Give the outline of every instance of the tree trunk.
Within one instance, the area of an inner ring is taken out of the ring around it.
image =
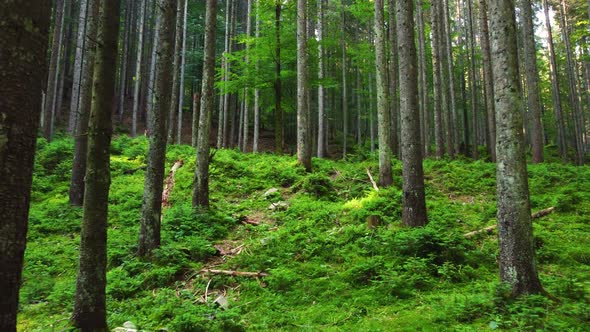
[[[323,44],[324,40],[324,9],[325,5],[324,0],[318,0],[317,34],[318,42],[318,78],[319,82],[318,91],[318,129],[317,152],[317,158],[325,158],[325,121],[326,117],[325,110],[325,90],[323,81],[325,76],[324,53],[325,53]]]
[[[539,77],[537,65],[536,50],[534,36],[533,10],[530,0],[520,0],[520,8],[522,20],[524,52],[526,73],[527,91],[529,111],[531,113],[532,125],[532,159],[533,163],[538,163],[543,162],[543,129],[541,119],[541,105],[539,83]]]
[[[468,24],[469,33],[470,65],[469,80],[471,99],[471,111],[472,115],[471,122],[473,142],[471,153],[471,157],[476,160],[479,158],[478,153],[478,147],[479,143],[478,138],[479,135],[477,114],[478,104],[478,92],[476,64],[475,53],[475,36],[473,24],[474,20],[474,16],[471,1],[467,0],[468,6]],[[468,150],[469,146],[466,146],[466,150]]]
[[[432,54],[433,76],[434,98],[434,122],[435,144],[436,148],[435,153],[436,158],[439,159],[443,157],[445,152],[444,141],[444,137],[442,117],[443,92],[442,87],[442,68],[440,56],[440,22],[438,13],[439,11],[439,4],[437,0],[431,7],[431,21],[432,37],[431,44]]]
[[[136,60],[136,69],[134,79],[134,88],[132,122],[131,136],[133,137],[137,136],[137,126],[139,109],[140,97],[140,90],[141,82],[143,79],[141,76],[142,69],[143,49],[143,41],[145,25],[146,1],[148,0],[139,0],[140,2],[139,10],[138,15],[139,15],[138,28],[138,38]]]
[[[495,89],[495,104],[497,124],[497,191],[500,276],[501,281],[510,285],[514,296],[541,292],[542,288],[535,268],[531,217],[523,128],[521,91],[519,79],[516,34],[517,34],[513,2],[509,0],[490,0],[490,6],[493,72]]]
[[[177,111],[179,107],[179,93],[180,69],[183,38],[182,34],[183,24],[183,8],[184,0],[177,1],[176,16],[176,22],[175,37],[173,57],[173,67],[171,97],[170,101],[171,101],[170,109],[167,121],[168,125],[167,142],[169,145],[174,143],[175,126],[176,122]]]
[[[0,1],[0,14],[3,18],[0,40],[0,80],[4,83],[0,84],[0,108],[2,112],[0,119],[0,192],[0,217],[2,221],[0,229],[0,286],[2,294],[0,298],[0,331],[15,332],[24,252],[25,252],[33,168],[37,133],[42,105],[41,93],[46,73],[46,51],[48,42],[51,2],[43,0],[28,0],[26,1]]]
[[[184,0],[183,26],[182,39],[181,61],[180,70],[180,82],[178,98],[179,99],[178,106],[178,115],[176,139],[176,143],[180,145],[182,142],[182,132],[183,114],[182,114],[184,103],[184,90],[185,74],[186,54],[187,22],[188,4],[188,0]]]
[[[120,71],[119,100],[118,98],[119,106],[118,104],[119,120],[121,122],[124,114],[126,96],[127,76],[130,47],[131,29],[132,25],[131,23],[132,19],[133,1],[127,1],[126,5],[124,33],[122,48]]]
[[[154,9],[152,14],[155,18],[155,24],[150,30],[152,31],[150,38],[152,40],[149,58],[146,54],[146,68],[149,68],[145,75],[146,79],[142,85],[144,88],[144,93],[142,93],[142,101],[139,105],[145,105],[142,109],[146,110],[141,114],[152,114],[154,106],[154,94],[157,77],[156,72],[156,66],[157,56],[159,49],[159,34],[157,33],[160,29],[160,18],[157,14]],[[150,121],[146,121],[146,130],[148,134],[151,132]]]
[[[81,82],[82,64],[86,49],[85,43],[86,39],[85,37],[86,33],[88,6],[88,0],[80,0],[80,7],[78,23],[78,31],[74,63],[74,72],[72,86],[69,117],[68,128],[68,133],[75,134],[76,119],[79,115],[79,102]]]
[[[549,52],[549,64],[552,87],[552,97],[556,122],[557,136],[557,142],[559,149],[560,156],[564,162],[567,160],[567,146],[564,121],[562,107],[560,92],[560,84],[557,75],[557,67],[556,58],[552,36],[552,32],[549,14],[549,9],[547,0],[543,0],[543,7],[545,18],[545,23],[547,34],[547,41]]]
[[[155,88],[155,98],[156,102],[151,112],[148,116],[149,127],[151,131],[149,136],[149,144],[145,177],[141,220],[140,227],[138,252],[139,256],[149,256],[153,250],[160,246],[160,227],[163,185],[165,166],[166,142],[168,113],[170,109],[172,70],[172,58],[174,54],[174,42],[176,7],[177,0],[158,0],[158,17],[160,24],[157,31],[158,37],[158,49],[156,63],[157,68]]]
[[[308,88],[308,69],[307,36],[307,0],[297,0],[297,153],[298,163],[304,167],[307,172],[311,172],[312,168],[311,161],[311,148],[309,130],[309,122],[310,112],[307,100],[309,91]]]
[[[449,84],[450,110],[450,114],[448,114],[449,131],[448,136],[449,145],[448,146],[450,156],[452,157],[459,152],[459,134],[455,83],[455,68],[453,60],[453,52],[451,36],[452,32],[450,26],[450,18],[448,0],[443,1],[444,20],[445,30],[446,30],[445,37],[446,41],[445,45],[449,76],[448,80]]]
[[[214,105],[214,92],[215,50],[215,43],[216,21],[217,14],[216,12],[217,0],[207,0],[207,8],[205,26],[204,59],[202,87],[201,111],[199,121],[199,130],[198,130],[196,167],[192,199],[192,203],[193,207],[209,207],[209,154],[210,148],[209,144],[210,120]]]
[[[260,91],[257,84],[256,84],[254,96],[254,113],[253,146],[252,150],[254,154],[258,152],[259,137],[260,125]],[[256,13],[255,32],[256,41],[258,42],[260,35],[260,21],[259,16],[260,8],[260,4],[259,0],[255,0]],[[256,64],[256,78],[259,74],[259,62],[257,59]]]
[[[424,24],[422,8],[423,0],[418,0],[416,14],[417,18],[416,19],[418,27],[418,47],[419,67],[419,99],[420,103],[421,137],[423,155],[426,156],[430,155],[430,111],[428,94],[429,90],[426,78],[427,69],[426,62],[426,46],[424,34]]]
[[[402,204],[402,224],[411,227],[419,227],[424,225],[428,222],[426,209],[422,157],[422,146],[420,140],[420,129],[417,93],[417,62],[413,18],[413,0],[398,0],[396,8],[399,64],[400,97],[402,162],[403,189]]]
[[[79,114],[76,119],[75,134],[74,139],[75,141],[74,154],[72,165],[72,173],[69,192],[69,201],[72,206],[83,206],[84,190],[85,192],[84,178],[86,171],[87,145],[88,139],[88,124],[90,115],[92,99],[92,87],[96,47],[97,21],[99,14],[99,0],[88,0],[88,12],[86,28],[85,43],[86,50],[84,59],[82,64],[81,85],[79,103]]]
[[[495,143],[496,139],[495,126],[496,128],[494,101],[494,80],[492,71],[488,21],[488,7],[487,2],[490,0],[479,0],[480,7],[479,10],[480,32],[480,43],[482,51],[483,73],[484,92],[486,105],[485,108],[486,111],[484,116],[485,130],[487,136],[486,145],[488,155],[491,156],[493,162],[496,162],[496,154]]]
[[[385,23],[384,22],[384,5],[383,0],[376,0],[374,3],[375,18],[374,23],[375,43],[376,65],[376,80],[377,104],[378,126],[379,152],[379,185],[382,187],[387,187],[393,184],[391,158],[391,139],[391,125],[387,94],[388,89],[387,84],[387,68],[384,32]]]
[[[120,0],[102,0],[99,21],[95,67],[93,85],[93,95],[88,137],[88,147],[85,190],[84,199],[84,214],[82,223],[78,274],[76,283],[75,302],[72,318],[74,324],[78,329],[96,331],[107,330],[106,315],[106,297],[105,292],[106,284],[108,195],[110,184],[110,157],[109,153],[112,133],[112,102],[114,94],[117,56],[117,41],[118,37]]]
[[[242,151],[246,152],[248,148],[249,124],[250,93],[250,87],[247,85],[244,90],[244,105],[243,122],[243,126]],[[246,19],[246,37],[249,38],[251,37],[251,20],[252,4],[252,0],[247,0]],[[250,80],[250,74],[249,70],[250,64],[250,54],[249,56],[250,48],[250,43],[246,41],[245,49],[245,53],[246,75]]]
[[[342,77],[341,85],[342,107],[342,123],[343,149],[342,156],[344,160],[346,159],[347,151],[348,125],[348,106],[347,83],[347,64],[345,31],[346,29],[346,16],[344,7],[344,3],[342,3],[341,13],[342,19],[341,47],[342,55],[341,77]]]
[[[284,118],[282,106],[282,92],[281,69],[281,51],[280,26],[282,1],[277,0],[275,8],[275,38],[276,42],[275,49],[275,62],[276,60],[274,89],[275,95],[275,152],[279,154],[283,152],[284,140],[284,131],[283,118]]]
[[[55,11],[51,53],[51,58],[49,66],[49,71],[47,85],[46,101],[44,109],[44,121],[43,136],[49,141],[51,141],[53,134],[53,127],[56,110],[58,95],[58,80],[60,71],[61,57],[61,48],[63,41],[66,0],[56,0],[54,11]]]
[[[398,91],[397,93],[398,85],[398,63],[396,50],[397,46],[396,44],[397,34],[395,27],[395,6],[396,0],[388,0],[389,12],[389,27],[388,31],[389,43],[389,91],[390,97],[389,104],[391,128],[390,129],[390,146],[392,155],[399,155],[398,116],[399,118],[398,105]]]
[[[567,70],[567,74],[570,93],[570,100],[572,107],[572,114],[574,126],[574,139],[576,151],[576,158],[575,160],[577,165],[583,165],[585,150],[583,140],[583,132],[582,113],[578,91],[577,72],[570,39],[570,31],[566,11],[566,5],[564,0],[560,0],[560,6],[561,30],[566,50]]]

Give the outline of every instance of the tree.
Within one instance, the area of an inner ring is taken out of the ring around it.
[[[85,45],[86,39],[87,15],[89,7],[88,6],[88,0],[81,0],[80,5],[78,25],[78,32],[75,55],[74,66],[74,74],[72,86],[68,131],[73,134],[75,130],[76,119],[79,115],[79,102],[81,82],[82,66],[84,54],[86,49]]]
[[[322,159],[325,155],[325,117],[326,119],[325,110],[325,90],[323,81],[325,74],[323,37],[324,39],[324,0],[318,0],[317,28],[318,48],[318,78],[319,82],[318,89],[318,128],[317,151],[317,157]]]
[[[142,62],[143,58],[143,49],[145,24],[146,6],[146,0],[139,0],[140,4],[138,15],[139,15],[138,28],[138,34],[137,51],[135,68],[136,68],[134,79],[134,85],[132,119],[132,123],[131,136],[134,137],[137,135],[137,128],[138,116],[140,104],[140,89],[141,83],[143,79],[141,76],[142,70],[142,66],[146,65]]]
[[[522,20],[522,27],[525,63],[526,82],[529,112],[531,113],[532,127],[532,162],[539,163],[543,161],[543,129],[541,121],[541,105],[539,85],[539,77],[537,65],[536,50],[534,35],[533,12],[530,0],[520,0],[520,8]]]
[[[10,332],[16,331],[16,325],[23,258],[25,250],[34,157],[40,112],[42,107],[41,92],[46,70],[45,61],[49,30],[49,21],[50,2],[42,0],[28,0],[24,1],[0,1],[0,26],[4,32],[0,34],[0,78],[3,83],[0,87],[0,157],[0,201],[0,286],[2,294],[0,298],[0,330]]]
[[[407,226],[414,227],[422,226],[428,223],[425,200],[424,180],[422,160],[422,148],[420,138],[420,127],[417,94],[417,62],[413,18],[413,0],[398,0],[396,8],[397,28],[397,38],[399,62],[400,102],[401,126],[403,192],[402,203],[402,223]]]
[[[309,121],[310,113],[307,100],[308,96],[308,64],[307,41],[307,0],[298,0],[297,3],[297,153],[298,161],[309,173],[312,169],[311,160],[311,149]]]
[[[488,0],[479,0],[480,7],[479,9],[480,31],[481,36],[480,41],[482,53],[483,77],[483,82],[485,101],[484,126],[486,134],[486,143],[487,152],[495,163],[496,157],[496,151],[495,146],[496,136],[494,98],[494,92],[493,77],[491,61],[491,56],[489,36],[488,15]]]
[[[180,82],[178,98],[179,98],[178,109],[177,134],[176,132],[176,143],[180,145],[182,142],[182,130],[183,116],[182,112],[184,103],[184,89],[185,75],[186,53],[187,26],[187,22],[188,0],[184,0],[183,26],[182,35],[181,61],[180,68]]]
[[[99,4],[99,0],[88,0],[88,11],[86,31],[85,54],[82,65],[81,84],[78,108],[79,112],[76,121],[74,135],[75,144],[74,151],[74,157],[72,163],[72,173],[69,192],[69,201],[72,206],[82,206],[84,195],[84,176],[86,172],[87,145],[88,139],[88,126],[92,97],[92,84],[95,56],[96,44],[97,24]]]
[[[379,151],[379,182],[381,186],[389,186],[393,183],[391,159],[391,125],[387,94],[388,89],[387,76],[387,72],[384,30],[384,5],[383,0],[376,0],[374,3],[375,18],[374,23],[376,62],[376,78],[378,129]]]
[[[151,131],[149,137],[149,144],[145,177],[141,220],[140,225],[138,255],[143,256],[149,256],[152,250],[160,246],[160,228],[162,197],[166,151],[167,129],[166,124],[171,107],[170,103],[172,90],[171,80],[172,80],[175,22],[177,0],[158,0],[158,15],[160,24],[158,31],[158,54],[156,62],[157,69],[155,89],[155,105],[148,117],[149,127]]]
[[[102,0],[100,10],[96,57],[93,85],[93,95],[88,136],[88,148],[85,191],[84,196],[84,214],[82,222],[79,265],[76,286],[74,311],[72,318],[74,325],[83,330],[102,330],[107,328],[106,319],[106,297],[105,292],[106,284],[108,195],[110,184],[110,147],[112,131],[112,100],[114,95],[118,39],[120,0]]]
[[[177,1],[176,16],[175,22],[176,26],[175,31],[173,59],[173,67],[172,83],[172,93],[170,109],[168,119],[168,129],[167,144],[174,144],[175,126],[177,113],[176,113],[179,106],[179,94],[182,88],[179,88],[180,80],[180,72],[183,37],[182,33],[183,27],[184,0]]]
[[[197,151],[196,162],[197,166],[195,172],[192,199],[192,203],[193,207],[209,207],[209,155],[210,147],[209,143],[210,125],[210,120],[214,105],[214,81],[215,59],[215,40],[217,9],[217,0],[207,0],[207,7],[205,28],[204,59],[201,101],[201,109],[199,121],[199,126],[197,142]]]
[[[532,227],[530,208],[523,125],[521,88],[519,79],[518,54],[516,35],[515,9],[511,0],[490,0],[492,60],[495,91],[495,103],[497,127],[497,173],[497,191],[498,219],[500,280],[510,285],[514,296],[542,292],[542,287],[535,269]]]

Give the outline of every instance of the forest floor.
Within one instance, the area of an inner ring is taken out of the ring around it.
[[[504,329],[513,330],[590,331],[590,167],[567,166],[554,160],[529,167],[532,212],[554,207],[555,212],[534,220],[534,240],[541,282],[554,299],[536,295],[513,300],[508,297],[506,288],[498,282],[496,233],[485,232],[469,238],[463,234],[495,224],[495,165],[484,161],[456,160],[425,160],[427,205],[430,223],[422,229],[401,228],[401,162],[393,160],[394,186],[375,191],[366,172],[378,175],[377,156],[363,153],[351,154],[348,161],[313,159],[314,174],[306,174],[293,156],[278,156],[270,153],[244,154],[231,149],[216,152],[211,167],[211,211],[194,211],[190,205],[195,152],[190,146],[170,146],[166,163],[168,171],[179,159],[185,162],[174,174],[175,183],[162,219],[162,245],[148,262],[136,257],[147,139],[121,136],[113,140],[111,163],[112,179],[109,210],[107,303],[109,328],[114,329],[130,322],[140,330],[196,331],[291,330],[328,331],[467,331]],[[68,188],[74,142],[66,138],[49,143],[39,140],[34,176],[18,331],[60,331],[68,328],[73,304],[82,210],[68,205]]]

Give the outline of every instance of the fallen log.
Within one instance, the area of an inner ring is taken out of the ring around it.
[[[212,274],[216,275],[220,274],[233,276],[252,277],[258,278],[259,277],[264,277],[269,276],[269,274],[264,272],[248,272],[229,270],[221,270],[207,269],[203,269],[199,271],[199,274]]]
[[[463,236],[467,238],[472,237],[478,234],[485,233],[490,234],[494,230],[497,228],[497,224],[496,224],[484,228],[466,233]],[[549,208],[541,210],[531,215],[532,220],[540,218],[547,215],[551,213],[555,210],[555,207],[549,207]]]
[[[162,206],[167,207],[171,206],[170,205],[169,199],[170,195],[175,183],[174,180],[174,176],[176,172],[179,168],[183,166],[184,162],[183,160],[179,160],[174,163],[174,164],[171,169],[164,183],[165,183],[164,188],[162,195]]]

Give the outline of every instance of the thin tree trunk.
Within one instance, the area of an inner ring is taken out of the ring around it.
[[[145,97],[142,93],[142,103],[147,112],[143,114],[150,114],[153,112],[154,104],[154,94],[157,77],[156,66],[157,56],[159,49],[159,35],[157,32],[160,28],[160,18],[154,11],[153,16],[155,16],[155,23],[151,34],[150,39],[152,40],[151,49],[149,60],[146,60],[146,67],[150,67],[145,76],[146,78],[145,87]],[[146,130],[149,134],[151,130],[150,125],[150,121],[146,121]]]
[[[513,2],[509,0],[490,0],[490,6],[493,72],[495,87],[495,106],[497,114],[497,174],[498,218],[500,279],[511,286],[513,296],[542,292],[542,287],[538,277],[534,262],[533,236],[530,207],[523,127],[521,91],[519,79],[516,34],[516,26]]]
[[[275,59],[276,63],[275,70],[275,80],[274,84],[275,100],[275,153],[283,153],[284,139],[284,131],[283,118],[284,118],[282,106],[282,92],[281,69],[281,51],[280,26],[282,1],[277,0],[275,7],[275,39],[276,43],[275,48]]]
[[[552,87],[552,97],[556,122],[557,136],[557,142],[559,149],[560,156],[564,162],[567,160],[567,146],[564,121],[560,93],[560,84],[557,75],[557,66],[553,40],[552,31],[549,14],[549,9],[547,0],[543,0],[543,7],[545,18],[545,25],[547,33],[547,41],[549,52],[549,64]]]
[[[243,127],[242,152],[246,152],[248,148],[249,124],[249,118],[250,96],[250,87],[246,85],[244,92],[244,104],[243,123]],[[252,0],[247,0],[246,19],[246,37],[249,38],[251,37],[251,24]],[[245,49],[246,57],[245,55],[246,72],[246,76],[250,79],[249,65],[250,67],[250,54],[249,56],[250,48],[250,43],[246,41]]]
[[[342,4],[342,26],[341,43],[342,59],[341,74],[342,82],[341,80],[342,108],[343,149],[342,155],[343,159],[346,159],[347,153],[348,123],[348,106],[347,83],[347,64],[345,31],[346,23],[346,16],[344,8],[344,4]]]
[[[253,147],[253,153],[257,153],[258,151],[259,138],[260,126],[260,90],[258,87],[257,81],[254,94],[254,112]],[[260,8],[260,4],[259,0],[255,0],[256,14],[255,21],[255,32],[256,42],[258,43],[260,35],[260,21],[259,16]],[[257,78],[259,74],[259,62],[257,59],[255,72]]]
[[[149,256],[153,250],[160,246],[160,226],[162,202],[162,196],[165,165],[167,125],[168,114],[170,109],[172,70],[172,58],[174,54],[174,46],[176,7],[177,0],[158,0],[158,18],[160,23],[159,28],[154,32],[158,34],[158,49],[156,63],[157,69],[155,89],[155,104],[151,114],[148,114],[149,127],[151,131],[149,138],[149,144],[145,177],[141,220],[140,225],[138,252],[139,256]]]
[[[478,104],[477,91],[478,87],[477,82],[477,76],[475,54],[475,36],[473,24],[474,24],[474,16],[471,1],[467,0],[468,18],[469,39],[470,59],[470,66],[469,79],[471,98],[471,109],[472,117],[471,122],[473,142],[471,153],[471,157],[476,160],[479,158],[478,153],[478,131],[478,118],[477,114]],[[467,145],[465,149],[470,149]]]
[[[180,145],[182,142],[182,134],[183,112],[182,113],[184,102],[184,91],[185,73],[186,55],[187,21],[188,4],[188,0],[184,0],[183,26],[182,47],[181,55],[180,76],[180,82],[178,98],[179,99],[178,108],[178,117],[177,126],[176,143]]]
[[[140,0],[140,5],[138,15],[139,15],[138,28],[138,41],[137,45],[136,66],[134,81],[133,111],[132,116],[132,123],[131,136],[133,137],[137,136],[137,126],[139,109],[140,97],[140,86],[143,79],[141,76],[142,69],[143,51],[143,41],[145,25],[146,1],[148,0]]]
[[[88,6],[88,0],[80,0],[80,7],[78,23],[78,31],[74,64],[74,72],[72,86],[69,117],[68,128],[68,133],[75,134],[76,119],[79,115],[79,102],[81,82],[82,64],[86,49],[85,44],[86,39],[85,37],[86,33]]]
[[[384,18],[383,0],[376,0],[374,3],[374,12],[375,16],[374,23],[375,43],[376,65],[376,80],[378,127],[379,151],[379,185],[383,187],[387,187],[393,184],[391,158],[391,132],[391,126],[387,95],[388,88],[387,83],[387,65],[385,45],[384,30],[385,25]]]
[[[56,0],[53,32],[51,54],[47,86],[46,103],[44,108],[43,135],[48,141],[51,141],[53,134],[53,127],[56,111],[56,107],[58,96],[58,80],[60,71],[61,55],[61,48],[63,39],[66,2],[68,0]]]
[[[325,110],[325,90],[323,81],[325,77],[324,50],[324,0],[318,0],[317,34],[318,42],[318,78],[319,82],[318,91],[318,129],[317,152],[318,158],[325,158],[325,121],[326,117]]]
[[[93,96],[89,128],[85,192],[84,197],[84,213],[81,231],[80,254],[75,296],[75,301],[72,319],[75,326],[82,330],[98,331],[107,329],[106,316],[106,293],[107,233],[108,199],[110,183],[110,147],[112,131],[112,102],[115,88],[117,55],[117,44],[119,25],[120,0],[102,0],[99,21],[97,49],[93,85]]]
[[[183,24],[183,8],[184,0],[177,1],[176,15],[176,19],[175,23],[176,27],[175,32],[175,37],[173,59],[172,91],[170,110],[167,121],[168,125],[167,142],[169,145],[174,143],[174,139],[176,119],[179,102],[179,96],[180,72],[181,58],[183,38],[182,34]]]
[[[372,153],[375,151],[375,137],[374,116],[374,110],[373,112],[374,106],[373,84],[373,81],[372,74],[370,71],[369,76],[369,116],[370,138],[370,149]]]
[[[418,36],[419,78],[419,91],[421,130],[422,151],[424,156],[430,155],[430,111],[428,94],[429,90],[426,78],[427,67],[426,64],[426,46],[424,34],[424,24],[422,8],[422,0],[417,1],[416,19],[418,27]]]
[[[486,105],[484,114],[485,131],[487,136],[486,145],[488,155],[490,155],[494,163],[496,159],[496,152],[495,145],[496,137],[495,130],[496,124],[494,102],[494,79],[492,71],[488,21],[488,9],[487,2],[490,0],[479,0],[480,9],[479,7],[480,35],[480,42],[482,51],[483,73],[484,93]]]
[[[445,108],[443,123],[444,123],[445,139],[445,143],[449,157],[454,158],[456,153],[454,137],[455,128],[453,128],[454,123],[452,114],[454,113],[455,108],[453,60],[450,33],[450,18],[448,15],[448,0],[445,0],[440,2],[440,13],[441,29],[442,33],[440,39],[442,44],[441,49],[441,58],[443,59],[444,71],[443,86],[445,87],[443,95],[446,100],[443,104]]]
[[[435,152],[435,156],[439,159],[443,157],[445,152],[443,122],[443,112],[442,108],[443,102],[442,75],[442,68],[440,54],[440,35],[440,16],[438,15],[439,9],[438,0],[431,5],[431,21],[432,37],[431,44],[432,54],[433,76],[434,98],[434,121],[435,143],[436,148]]]
[[[397,32],[395,28],[395,6],[396,0],[388,0],[389,12],[389,27],[388,31],[389,43],[389,85],[390,103],[389,101],[391,127],[390,130],[390,146],[392,155],[399,155],[398,119],[398,95],[397,91],[398,87],[398,64],[396,47]]]
[[[574,58],[569,33],[570,30],[567,17],[565,0],[560,0],[560,6],[561,30],[566,50],[567,70],[567,74],[570,92],[569,94],[572,107],[572,114],[574,126],[574,139],[576,151],[576,165],[584,165],[584,158],[585,150],[583,142],[582,117],[578,88],[576,64]]]
[[[539,77],[537,64],[535,40],[532,5],[530,0],[520,0],[520,7],[522,23],[525,64],[526,72],[527,91],[529,111],[531,113],[532,127],[532,159],[533,163],[538,163],[543,162],[543,129],[541,121],[541,105],[539,83]]]
[[[419,227],[424,225],[428,222],[426,208],[423,170],[422,161],[422,146],[420,140],[420,129],[417,93],[417,62],[414,31],[413,10],[413,0],[398,0],[396,8],[398,39],[400,98],[400,105],[402,136],[402,160],[403,191],[402,202],[402,223],[407,226],[414,227]]]
[[[448,0],[445,0],[443,4],[445,28],[446,30],[446,56],[448,60],[449,84],[450,106],[451,106],[449,124],[450,135],[449,140],[451,143],[449,146],[449,153],[452,157],[457,153],[459,153],[459,134],[457,109],[455,79],[455,70],[451,37],[452,33],[450,26],[450,17]]]
[[[215,60],[215,40],[217,9],[217,0],[207,0],[207,8],[205,26],[204,59],[202,87],[201,111],[199,121],[196,164],[197,164],[195,173],[192,200],[193,207],[209,207],[209,153],[210,147],[209,143],[210,125],[210,120],[214,105],[214,82]]]
[[[312,168],[311,161],[311,149],[309,127],[309,122],[310,112],[307,101],[309,91],[308,88],[308,69],[307,36],[307,0],[297,0],[297,92],[297,151],[298,163],[302,165],[307,172],[311,172]]]
[[[88,0],[88,12],[86,28],[85,56],[82,65],[80,97],[78,109],[79,113],[76,120],[74,155],[72,165],[72,173],[69,192],[69,201],[72,206],[83,206],[84,190],[85,192],[84,178],[86,171],[87,145],[88,139],[88,128],[92,98],[92,88],[95,57],[97,28],[97,21],[99,14],[99,0]]]
[[[130,46],[132,13],[133,7],[133,1],[126,1],[126,7],[124,24],[124,31],[122,47],[122,51],[120,69],[119,97],[118,102],[119,121],[123,121],[122,120],[124,114],[125,106],[126,94],[127,76]]]
[[[0,38],[0,106],[2,113],[0,120],[0,180],[0,219],[2,223],[0,235],[0,287],[2,294],[0,298],[0,331],[15,332],[19,302],[19,291],[26,241],[34,159],[38,126],[42,107],[42,91],[46,74],[46,54],[49,32],[51,2],[43,0],[25,0],[21,1],[0,1],[0,11],[3,17],[3,28]]]

